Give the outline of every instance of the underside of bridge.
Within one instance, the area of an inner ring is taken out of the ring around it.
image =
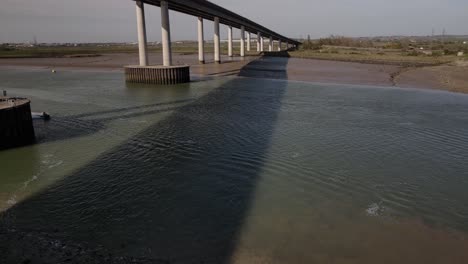
[[[172,62],[171,35],[169,13],[169,9],[175,11],[194,16],[198,18],[198,33],[199,59],[200,63],[204,63],[204,30],[203,19],[214,21],[214,53],[215,63],[221,63],[220,44],[220,24],[225,24],[228,28],[228,55],[232,56],[233,41],[232,36],[232,28],[237,28],[241,31],[240,44],[240,56],[244,58],[246,50],[250,52],[251,44],[251,32],[255,32],[257,36],[257,52],[263,52],[263,37],[269,38],[269,51],[273,51],[274,42],[278,42],[278,51],[283,50],[282,43],[285,43],[285,49],[298,46],[300,42],[286,37],[231,11],[205,0],[169,0],[165,1],[153,0],[136,0],[136,9],[139,50],[139,65],[125,66],[126,80],[130,82],[137,82],[161,84],[174,84],[190,81],[190,73],[188,65],[176,66]],[[147,45],[145,15],[145,4],[161,7],[161,21],[163,64],[162,66],[149,66],[147,51]]]

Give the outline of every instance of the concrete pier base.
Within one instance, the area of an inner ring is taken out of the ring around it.
[[[125,76],[127,82],[142,83],[154,84],[169,85],[174,84],[185,83],[190,82],[190,68],[188,65],[178,66],[146,66],[130,65],[125,67]]]
[[[32,120],[30,104],[30,100],[23,98],[14,98],[0,97],[0,150],[8,148],[17,147],[34,143],[35,139],[35,135]]]

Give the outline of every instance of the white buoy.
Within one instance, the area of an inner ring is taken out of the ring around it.
[[[52,69],[52,73],[56,73],[56,70],[54,69]]]

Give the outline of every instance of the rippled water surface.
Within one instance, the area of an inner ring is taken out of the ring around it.
[[[52,117],[50,122],[35,121],[38,145],[0,151],[0,209],[3,221],[17,230],[50,234],[59,240],[72,241],[93,247],[100,246],[117,255],[171,260],[186,263],[467,263],[468,199],[468,95],[421,90],[316,84],[257,78],[219,78],[170,87],[153,87],[145,85],[126,85],[121,73],[75,71],[52,74],[45,70],[15,71],[0,72],[0,90],[8,90],[9,94],[31,98],[33,111],[48,111]],[[275,66],[271,77],[286,75],[274,60]],[[261,73],[263,66],[252,63],[246,70]]]

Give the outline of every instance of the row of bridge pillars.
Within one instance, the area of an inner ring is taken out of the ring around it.
[[[161,1],[161,20],[163,63],[164,66],[172,66],[171,38],[170,30],[169,7],[167,1]],[[140,66],[148,66],[147,43],[144,6],[143,2],[136,1],[137,23],[139,48]],[[220,26],[219,17],[214,17],[214,54],[215,62],[221,62],[220,31]],[[240,26],[240,56],[243,57],[246,55],[246,51],[251,51],[251,33],[245,31],[245,26]],[[202,64],[205,62],[204,53],[205,46],[204,35],[204,27],[203,18],[199,17],[198,20],[198,42],[199,60]],[[233,57],[233,27],[228,25],[228,56]],[[260,32],[257,32],[257,52],[264,52],[264,38]],[[279,51],[283,50],[281,40],[275,41],[270,35],[268,51],[274,51],[274,43],[278,42],[277,49]],[[289,44],[286,42],[286,49],[289,49]]]
[[[169,5],[167,1],[160,1],[161,14],[162,50],[164,67],[171,67],[171,71],[175,71],[177,67],[172,65],[171,37],[169,13]],[[149,65],[147,49],[147,40],[145,18],[144,4],[141,0],[136,0],[136,9],[138,36],[139,58],[139,67],[146,67]],[[221,56],[220,21],[219,17],[214,17],[214,61],[221,64]],[[204,24],[203,18],[198,17],[198,40],[199,62],[205,64],[205,57]],[[244,57],[247,51],[251,51],[251,33],[246,31],[244,26],[240,26],[240,56]],[[228,25],[228,56],[233,57],[233,30],[232,26]],[[264,52],[264,38],[260,32],[257,32],[257,52]],[[131,67],[131,74],[126,72],[126,76],[134,75],[138,73],[137,66],[128,66],[125,68]],[[270,36],[268,49],[270,52],[274,51],[274,41],[272,36]],[[278,40],[277,50],[282,51],[282,45],[281,40]],[[159,71],[167,71],[161,67],[153,67]],[[168,75],[173,76],[179,75],[177,73],[169,72]],[[291,47],[286,42],[286,50]],[[146,78],[139,78],[140,82]],[[126,79],[131,81],[132,77]],[[164,72],[161,76],[166,76]],[[151,80],[147,80],[146,82],[151,82]]]

